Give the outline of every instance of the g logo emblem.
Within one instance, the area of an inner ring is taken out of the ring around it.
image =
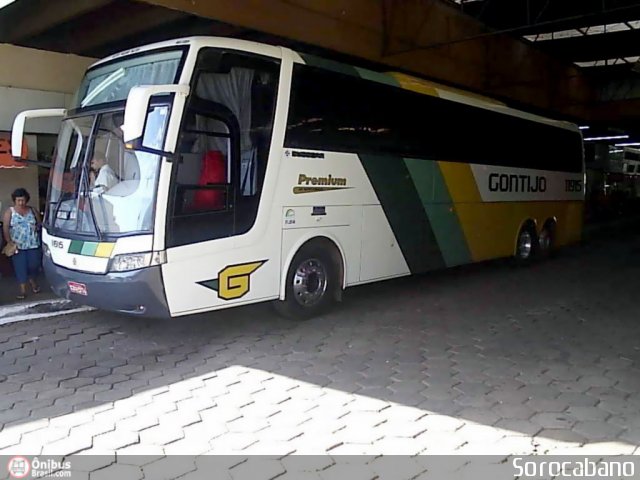
[[[218,292],[218,297],[224,300],[233,300],[241,298],[250,291],[250,275],[264,264],[267,260],[228,266],[219,272],[218,279],[198,282],[201,285],[214,290]]]
[[[227,267],[220,272],[218,277],[219,287],[218,296],[225,300],[230,300],[240,298],[250,291],[250,275],[263,265],[266,261],[255,262]]]

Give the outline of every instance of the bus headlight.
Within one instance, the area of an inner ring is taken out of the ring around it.
[[[110,269],[108,270],[115,272],[121,272],[139,269],[150,266],[151,262],[151,252],[146,253],[132,254],[124,254],[115,256],[111,261]]]
[[[51,258],[51,253],[49,248],[48,245],[47,245],[43,243],[42,246],[42,252],[44,256],[44,257]]]
[[[122,272],[140,269],[154,265],[158,265],[166,263],[166,255],[164,251],[160,252],[154,252],[136,253],[116,255],[111,261],[109,271],[114,272]]]

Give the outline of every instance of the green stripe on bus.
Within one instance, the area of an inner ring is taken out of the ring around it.
[[[406,165],[400,157],[359,154],[361,161],[376,193],[389,223],[395,235],[405,259],[412,274],[444,267],[445,264],[427,215],[423,207],[421,199],[416,189]]]
[[[339,73],[345,74],[353,76],[360,76],[356,68],[350,65],[334,61],[308,54],[299,54],[303,59],[307,65],[325,69]]]
[[[388,74],[355,67],[356,70],[361,78],[372,81],[389,85],[391,86],[400,87],[400,85],[395,78]]]
[[[85,242],[82,248],[81,253],[82,255],[89,256],[94,256],[99,244],[96,242]]]
[[[402,88],[398,81],[392,76],[386,73],[366,69],[346,64],[307,54],[300,54],[307,65],[325,69],[335,72],[358,77],[363,79],[401,88]]]
[[[77,254],[81,254],[84,242],[79,240],[72,240],[69,247],[68,253]]]
[[[466,239],[438,163],[434,161],[405,158],[405,163],[411,175],[437,240],[445,262],[448,267],[471,262],[471,256]]]

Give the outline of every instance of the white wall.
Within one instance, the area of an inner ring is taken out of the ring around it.
[[[71,105],[73,94],[77,88],[86,69],[95,59],[14,46],[0,43],[0,55],[4,66],[0,71],[0,131],[10,131],[16,114],[22,110],[44,108],[67,108]],[[0,168],[0,200],[3,210],[11,204],[11,192],[18,187],[24,187],[30,192],[33,206],[38,206],[38,168],[33,165],[23,169],[12,169]],[[29,134],[48,133],[58,133],[60,119],[41,119],[27,122],[25,130]],[[29,157],[35,159],[37,148],[37,140],[35,135],[26,135],[30,152]]]
[[[81,80],[84,71],[95,59],[73,55],[56,53],[4,44],[0,44],[0,57],[3,63],[3,67],[0,71],[0,85],[27,89],[68,93],[73,94]]]
[[[0,130],[5,131],[11,131],[14,118],[19,112],[30,109],[49,108],[67,108],[71,106],[73,95],[65,93],[26,89],[11,87],[0,86]],[[60,119],[54,118],[47,118],[45,119],[36,119],[27,121],[25,131],[35,133],[57,133],[60,125]]]

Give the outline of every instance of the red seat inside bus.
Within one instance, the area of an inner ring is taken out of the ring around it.
[[[222,185],[227,183],[227,171],[225,158],[222,152],[212,150],[207,152],[202,160],[198,186],[217,185]],[[225,190],[201,189],[196,191],[189,209],[193,211],[222,210],[225,205]]]

